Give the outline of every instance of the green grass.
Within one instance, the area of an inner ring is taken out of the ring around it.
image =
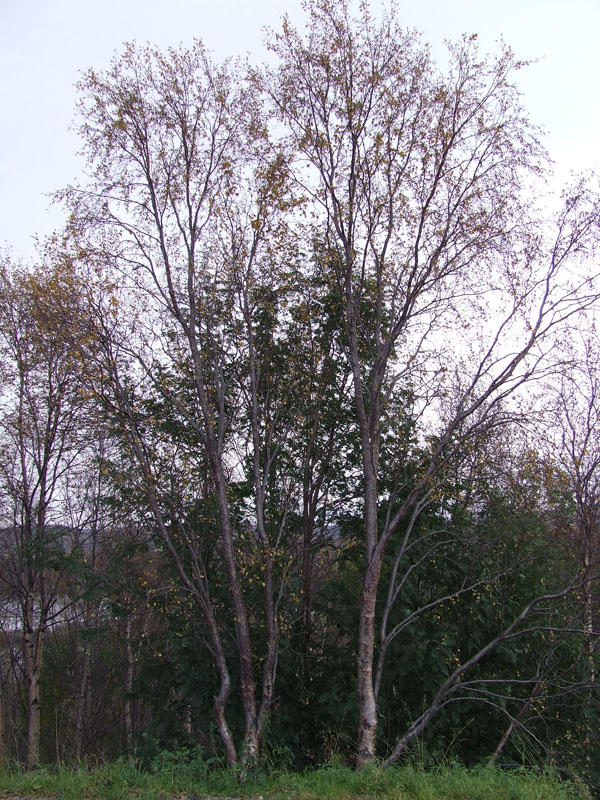
[[[591,796],[584,786],[561,781],[550,772],[504,771],[488,768],[470,770],[460,767],[441,768],[429,771],[413,766],[384,770],[374,767],[357,773],[345,767],[335,766],[305,773],[274,772],[257,774],[239,785],[235,772],[213,770],[201,760],[166,754],[157,759],[151,771],[141,771],[129,762],[121,761],[94,769],[44,768],[29,773],[8,769],[0,770],[0,798],[16,794],[55,798],[59,800],[174,800],[178,798],[228,797],[273,800],[396,800],[590,800]]]

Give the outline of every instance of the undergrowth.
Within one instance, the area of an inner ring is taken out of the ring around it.
[[[157,757],[149,769],[141,770],[133,762],[121,760],[96,768],[75,767],[41,768],[31,773],[7,767],[0,769],[0,798],[16,794],[66,800],[200,800],[204,797],[245,798],[272,800],[436,800],[591,800],[591,795],[582,783],[562,781],[554,772],[519,769],[509,772],[494,768],[468,769],[455,765],[426,770],[416,764],[383,770],[376,766],[357,772],[343,766],[333,765],[305,773],[258,770],[240,783],[236,772],[214,768],[199,757],[184,753],[164,753]]]

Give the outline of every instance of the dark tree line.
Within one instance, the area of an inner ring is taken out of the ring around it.
[[[267,752],[287,753],[297,763],[316,763],[339,751],[362,767],[377,757],[392,765],[419,741],[434,753],[451,746],[467,760],[560,752],[563,735],[591,753],[595,716],[597,377],[593,322],[597,293],[594,259],[600,206],[584,181],[567,190],[555,221],[541,218],[533,189],[548,170],[545,154],[521,107],[512,76],[521,66],[508,50],[483,60],[471,38],[450,48],[448,68],[441,73],[418,38],[401,28],[392,12],[376,21],[366,7],[354,19],[345,3],[311,2],[304,33],[285,24],[270,40],[277,66],[251,70],[213,63],[200,43],[164,53],[130,45],[105,73],[90,71],[80,81],[81,136],[87,159],[87,178],[61,195],[70,212],[65,233],[50,243],[32,274],[4,260],[2,279],[2,456],[3,750],[35,765],[42,756],[129,753],[193,743],[245,771]],[[44,686],[65,728],[44,722]],[[71,674],[70,691],[57,676]]]

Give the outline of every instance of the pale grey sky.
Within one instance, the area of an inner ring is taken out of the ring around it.
[[[56,208],[49,211],[47,194],[75,179],[79,169],[77,136],[67,128],[73,117],[76,94],[73,86],[81,70],[105,67],[124,41],[148,42],[164,47],[201,38],[218,59],[250,52],[254,61],[263,58],[263,26],[277,27],[284,12],[301,26],[303,17],[300,1],[246,0],[100,0],[0,0],[0,242],[11,246],[15,256],[30,259],[33,254],[32,236],[45,235],[61,225],[61,212]],[[443,39],[455,39],[462,33],[477,33],[483,51],[492,50],[501,35],[520,58],[540,60],[518,76],[531,119],[549,131],[545,142],[557,164],[557,175],[563,179],[570,171],[599,166],[600,118],[599,78],[600,0],[436,0],[396,0],[403,24],[421,30],[435,52],[441,53]]]

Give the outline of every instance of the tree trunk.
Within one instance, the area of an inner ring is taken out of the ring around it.
[[[91,650],[89,641],[86,641],[84,645],[82,675],[77,699],[75,724],[74,731],[74,742],[73,747],[75,761],[81,761],[83,740],[86,717],[86,713],[88,709],[88,700],[90,685],[91,661]]]
[[[590,573],[592,561],[592,552],[591,537],[588,533],[586,537],[584,559],[584,563],[586,579],[584,586],[584,606],[583,613],[584,631],[586,638],[586,652],[589,668],[589,675],[590,683],[595,683],[595,670],[594,655],[595,643],[594,620],[594,602],[592,590],[593,584]]]
[[[258,752],[258,738],[256,696],[252,649],[248,621],[235,560],[234,538],[225,486],[219,463],[215,471],[215,481],[220,519],[221,539],[223,546],[225,564],[229,591],[236,624],[236,640],[240,669],[240,682],[239,687],[244,717],[244,740],[242,744],[242,764],[255,763]]]
[[[23,636],[27,707],[27,752],[26,761],[28,769],[32,769],[39,765],[41,724],[40,709],[40,675],[42,655],[43,633],[40,629],[33,630],[33,604],[29,601],[27,605],[24,631]]]
[[[108,354],[110,361],[118,403],[124,410],[130,422],[125,431],[143,473],[150,506],[162,539],[184,585],[190,592],[203,618],[209,627],[214,660],[220,680],[220,688],[214,699],[213,708],[217,730],[224,746],[228,766],[233,767],[237,762],[237,753],[234,741],[225,716],[225,711],[231,691],[231,682],[225,654],[215,616],[213,607],[208,591],[203,590],[203,574],[196,575],[194,581],[188,574],[176,550],[163,517],[156,493],[156,482],[152,474],[151,466],[146,457],[139,432],[133,420],[132,410],[121,387],[119,374],[112,354],[109,349]],[[228,527],[229,539],[224,538],[225,551],[228,555],[228,578],[231,584],[229,569],[233,551],[231,527]],[[127,702],[125,708],[126,728],[132,711]],[[225,519],[229,521],[227,501],[225,496]],[[219,495],[220,503],[224,499]]]
[[[309,500],[309,492],[308,481],[306,477],[303,489],[303,541],[301,577],[302,581],[302,612],[303,634],[303,664],[305,668],[308,662],[308,655],[312,632],[312,596],[313,565],[314,561],[313,548],[314,518],[312,514],[312,506]]]
[[[208,401],[199,345],[194,331],[188,328],[187,332],[194,368],[196,391],[202,411],[204,426],[206,452],[215,487],[219,520],[219,528],[228,587],[235,622],[236,640],[240,669],[239,688],[244,718],[244,740],[242,744],[242,763],[248,763],[248,759],[255,761],[258,751],[256,689],[254,675],[253,655],[247,614],[237,568],[234,543],[235,538],[227,493],[227,485],[217,433],[218,422]],[[196,314],[195,303],[191,302],[190,317],[195,318]]]
[[[488,764],[491,765],[500,757],[503,752],[506,745],[507,744],[525,712],[529,708],[531,700],[527,700],[523,705],[515,717],[512,718],[507,728],[503,734],[493,754],[489,760]]]
[[[373,679],[373,672],[375,648],[375,614],[382,559],[382,551],[378,547],[377,486],[378,464],[378,420],[375,410],[376,403],[372,400],[369,419],[365,410],[355,327],[351,315],[349,319],[351,334],[351,356],[354,384],[355,404],[361,435],[364,490],[365,547],[365,571],[360,595],[357,670],[357,689],[359,712],[358,744],[356,764],[359,769],[373,761],[376,753],[377,717],[377,701]]]
[[[377,730],[377,704],[373,682],[373,665],[375,642],[375,613],[377,589],[379,579],[380,565],[371,563],[367,568],[361,592],[357,668],[357,686],[359,709],[359,724],[357,758],[356,764],[359,769],[374,760],[376,750],[375,746]]]
[[[126,740],[126,749],[128,754],[132,753],[133,745],[133,712],[131,695],[133,687],[133,657],[131,643],[131,617],[128,615],[125,625],[126,661],[125,683],[124,686],[125,692],[124,717]]]
[[[0,685],[0,767],[4,764],[6,760],[5,726],[5,712],[4,687],[3,682]]]
[[[191,707],[186,704],[184,712],[184,716],[183,725],[184,730],[188,736],[191,736],[193,731]]]

